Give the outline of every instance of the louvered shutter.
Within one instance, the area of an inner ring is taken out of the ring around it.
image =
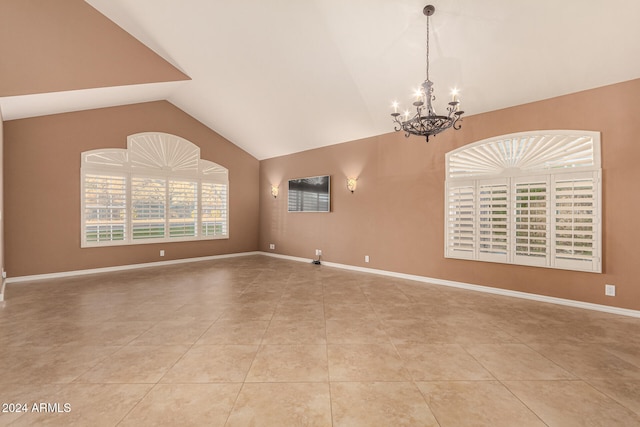
[[[599,172],[563,175],[555,177],[553,184],[555,217],[554,218],[554,249],[555,265],[560,268],[566,268],[591,271],[599,271],[600,260],[598,255],[600,251],[599,226]]]
[[[81,223],[81,247],[209,239],[228,238],[229,226],[229,214],[228,169],[218,164],[200,158],[200,150],[198,146],[176,135],[154,132],[131,135],[127,138],[127,149],[108,148],[81,152],[81,207],[83,219]]]
[[[228,211],[228,185],[203,181],[202,186],[201,216],[202,220],[202,236],[224,236],[228,235],[228,219],[227,215]]]
[[[83,179],[83,231],[84,241],[92,243],[122,241],[126,239],[126,223],[127,219],[126,200],[126,175],[107,175],[86,173]]]
[[[449,152],[446,156],[445,225],[445,257],[597,272],[601,272],[602,264],[601,226],[600,137],[598,132],[557,130],[526,132],[500,136],[476,142]]]
[[[176,237],[195,236],[199,233],[197,228],[198,220],[198,183],[194,181],[184,180],[169,180],[168,193],[169,201],[168,208],[169,230],[169,237]]]
[[[479,222],[477,231],[478,235],[478,259],[487,261],[508,262],[508,252],[510,237],[509,211],[510,207],[509,186],[507,180],[503,179],[497,180],[488,180],[484,181],[478,185],[477,217]]]
[[[448,186],[446,204],[446,234],[445,238],[447,247],[447,256],[458,258],[473,259],[475,255],[475,189],[473,182],[459,182],[454,185]]]
[[[166,179],[150,177],[132,176],[131,181],[132,229],[132,237],[135,240],[150,239],[161,239],[165,237],[166,221]]]
[[[514,262],[527,265],[544,266],[550,265],[549,234],[550,209],[549,192],[549,180],[547,176],[541,177],[514,178],[512,193],[513,201],[514,256]]]

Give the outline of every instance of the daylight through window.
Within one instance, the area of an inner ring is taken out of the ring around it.
[[[82,153],[81,180],[82,217],[82,247],[191,240],[228,238],[228,170],[218,164],[200,159],[200,148],[190,142],[174,135],[162,133],[143,133],[129,136],[127,149],[99,149]]]
[[[501,136],[477,142],[446,153],[447,175],[445,202],[445,257],[595,272],[601,272],[601,196],[600,133],[585,131],[535,131]]]

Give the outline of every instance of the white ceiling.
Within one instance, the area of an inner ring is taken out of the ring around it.
[[[186,83],[185,81],[178,81],[111,87],[106,87],[59,92],[50,92],[46,93],[4,97],[0,98],[0,105],[2,109],[2,116],[4,120],[9,120],[90,109],[160,100],[170,98],[173,92]]]
[[[154,90],[139,87],[140,96],[165,98],[259,159],[263,159],[393,131],[389,108],[394,99],[408,107],[413,91],[425,78],[426,19],[421,11],[428,0],[134,0],[86,0],[97,9],[193,79],[178,85],[158,84]],[[435,83],[436,108],[443,109],[452,87],[459,87],[462,107],[468,116],[640,77],[640,1],[634,0],[508,0],[432,0],[437,10],[431,21],[431,80]],[[130,93],[116,87],[105,105],[136,102],[135,86]],[[12,115],[2,103],[5,119]],[[94,103],[103,99],[93,94]]]

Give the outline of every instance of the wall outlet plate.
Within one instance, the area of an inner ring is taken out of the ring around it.
[[[615,285],[610,284],[606,284],[605,287],[605,295],[608,296],[615,296],[616,294],[616,289]]]
[[[275,244],[271,243],[270,245],[269,243],[269,249],[271,250],[275,250]]]
[[[315,252],[316,256],[321,256],[322,254],[322,250],[320,249],[316,249]]]

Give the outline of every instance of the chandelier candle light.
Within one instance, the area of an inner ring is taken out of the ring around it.
[[[426,79],[416,93],[416,101],[412,103],[416,108],[416,112],[413,117],[409,117],[409,110],[406,110],[404,114],[398,112],[399,103],[395,102],[392,104],[394,111],[391,115],[396,126],[393,128],[397,131],[404,130],[406,138],[411,135],[424,136],[428,142],[430,137],[452,127],[457,130],[461,128],[459,122],[464,111],[459,110],[458,90],[452,91],[452,98],[447,107],[448,115],[437,115],[431,103],[436,99],[433,93],[433,84],[429,78],[429,17],[435,13],[435,7],[431,5],[424,6],[423,12],[427,17],[426,67]]]

